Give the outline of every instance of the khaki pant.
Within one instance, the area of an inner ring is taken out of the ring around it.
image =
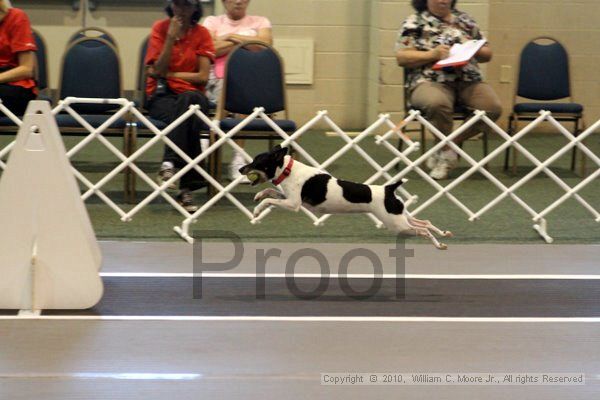
[[[453,116],[455,101],[469,109],[485,111],[491,120],[495,121],[501,116],[502,108],[499,98],[491,87],[487,83],[477,82],[450,82],[446,83],[424,82],[417,85],[410,94],[410,101],[411,107],[420,110],[426,119],[444,134],[449,135],[453,130]],[[454,139],[455,143],[459,144],[463,141],[489,128],[483,123],[478,123]]]

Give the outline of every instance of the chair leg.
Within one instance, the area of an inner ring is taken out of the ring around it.
[[[221,182],[222,176],[222,170],[221,166],[222,160],[222,152],[220,147],[210,154],[209,159],[209,166],[210,174],[216,181]],[[217,191],[215,187],[209,184],[207,191],[208,198],[210,198],[217,194]],[[209,135],[209,140],[210,146],[218,140],[215,132],[210,131]]]
[[[220,178],[219,173],[216,162],[217,154],[221,149],[217,149],[210,154],[208,158],[208,164],[209,174],[216,180],[220,182]],[[210,199],[216,194],[216,190],[213,186],[209,184],[207,188],[207,194]],[[211,130],[209,133],[209,145],[211,146],[215,141],[215,133]]]
[[[400,137],[398,143],[397,148],[399,152],[402,152],[403,146],[403,141]],[[400,168],[400,163],[396,163],[394,167],[397,172]]]
[[[512,146],[507,147],[507,148],[505,152],[504,167],[504,171],[507,171],[509,166],[510,153],[511,149]],[[513,115],[509,116],[508,125],[508,133],[512,138],[513,132]]]
[[[135,173],[129,168],[128,169],[130,172],[130,197],[129,201],[133,204],[136,200],[136,181],[137,177]],[[136,151],[137,147],[137,127],[130,129],[130,140],[129,138],[130,146],[130,155]]]
[[[572,151],[571,166],[571,171],[575,171],[576,164],[577,146],[574,146]],[[576,139],[580,132],[579,129],[579,121],[577,118],[575,121],[574,137],[575,135]]]
[[[516,175],[517,171],[517,157],[518,155],[516,149],[513,149],[512,160],[512,174],[515,175]],[[515,117],[514,125],[515,129],[518,125],[518,117]],[[512,130],[511,133],[511,137],[512,137],[514,132]]]
[[[489,153],[488,132],[484,130],[482,139],[483,143],[483,158],[487,157],[487,156]],[[486,163],[483,167],[487,170],[489,170],[489,163]]]
[[[586,165],[587,157],[585,153],[580,151],[581,155],[580,170],[580,174],[582,178],[585,178],[586,174]],[[585,131],[586,127],[585,125],[585,121],[582,119],[581,123],[581,127],[579,133],[579,134],[584,131]],[[586,143],[585,144],[586,139],[585,138],[583,142],[584,146]]]
[[[421,140],[420,138],[421,155],[423,155],[425,153],[426,149],[426,136],[425,127],[422,125],[420,125],[420,132]]]
[[[130,204],[132,203],[131,182],[133,178],[132,170],[128,167],[126,167],[123,172],[124,182],[124,198],[125,202]],[[126,157],[130,157],[132,153],[131,142],[132,138],[131,129],[128,123],[123,133],[123,152]]]

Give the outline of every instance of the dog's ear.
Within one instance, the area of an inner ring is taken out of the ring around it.
[[[278,144],[272,148],[271,151],[273,153],[283,153],[283,155],[286,155],[288,152],[288,147],[280,147],[282,146]]]
[[[288,150],[288,148],[277,145],[274,149],[276,164],[283,165],[285,155],[287,154]]]
[[[278,145],[276,146],[279,146],[278,152],[280,152],[284,155],[288,154],[288,147],[282,147]]]

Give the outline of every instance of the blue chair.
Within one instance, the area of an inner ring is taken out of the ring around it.
[[[508,132],[511,136],[516,132],[519,121],[532,121],[539,117],[539,111],[544,110],[551,111],[553,116],[557,121],[566,122],[571,122],[575,125],[573,133],[576,137],[585,127],[583,116],[583,105],[573,101],[570,78],[569,61],[568,53],[562,44],[553,38],[543,36],[530,40],[522,50],[520,56],[518,78],[513,104],[513,109],[508,118]],[[576,148],[573,148],[571,164],[571,169],[575,170],[576,156]],[[505,154],[504,168],[508,170],[510,147]],[[513,151],[512,172],[516,173],[516,160],[517,152]],[[530,102],[517,102],[518,97]],[[585,167],[582,161],[582,173]]]
[[[115,39],[109,32],[104,29],[96,27],[85,27],[87,28],[82,28],[72,34],[67,43],[72,43],[76,40],[84,38],[100,38],[106,40],[116,48],[118,49],[117,43]],[[101,44],[95,42],[85,42],[84,44],[88,46],[97,46]]]
[[[111,99],[122,98],[122,85],[120,61],[116,48],[103,38],[80,38],[69,44],[63,56],[58,94],[60,99],[68,97],[95,98]],[[105,121],[119,107],[111,104],[76,104],[71,107],[93,122]],[[80,125],[69,114],[58,114],[56,119],[62,127],[76,127]],[[126,124],[126,120],[115,122],[111,129],[123,129]]]
[[[36,79],[38,88],[41,92],[45,92],[48,88],[48,73],[46,45],[44,40],[42,36],[36,30],[32,30],[37,48],[36,55],[37,66],[36,71]],[[38,97],[39,100],[51,100],[49,96],[40,93]]]
[[[99,37],[84,37],[68,43],[62,61],[58,93],[60,100],[69,97],[113,99],[122,97],[122,84],[120,60],[117,50],[109,41]],[[105,123],[120,107],[112,104],[82,104],[71,104],[74,110],[78,112],[85,121],[95,128]],[[125,155],[131,154],[130,135],[130,124],[127,116],[117,120],[101,133],[105,136],[123,137],[123,151]],[[67,113],[56,114],[56,120],[62,135],[83,136],[90,134],[77,120]],[[130,170],[125,169],[125,195],[129,198],[129,182],[131,175]]]
[[[226,66],[222,94],[217,106],[217,119],[222,130],[226,132],[236,127],[244,119],[237,116],[250,115],[256,107],[264,107],[266,114],[272,115],[274,123],[286,133],[293,133],[296,129],[296,123],[288,118],[283,61],[277,51],[272,47],[259,42],[249,42],[235,48],[229,55]],[[236,134],[236,138],[269,140],[269,147],[273,146],[273,140],[280,137],[265,121],[257,119],[249,123],[243,130]],[[220,178],[221,170],[220,153],[218,151],[211,164],[212,175]],[[283,119],[274,118],[275,113],[283,113]],[[216,139],[213,134],[212,140]]]

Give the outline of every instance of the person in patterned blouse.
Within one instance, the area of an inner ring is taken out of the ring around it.
[[[405,19],[399,31],[396,46],[396,57],[399,65],[407,69],[407,83],[409,90],[409,102],[413,108],[421,110],[425,118],[447,136],[453,129],[453,113],[456,101],[469,109],[485,111],[490,119],[497,120],[501,114],[502,108],[498,96],[490,86],[483,82],[479,64],[489,62],[492,57],[492,50],[487,42],[466,65],[461,67],[447,67],[440,70],[433,70],[433,66],[437,61],[447,58],[452,45],[470,40],[485,40],[476,22],[467,14],[456,9],[457,0],[412,0],[412,4],[416,12]],[[431,169],[430,176],[435,179],[446,179],[449,173],[457,164],[458,156],[448,145],[427,161],[427,166]],[[458,144],[482,131],[486,126],[482,123],[477,123],[472,128],[455,138],[454,142]]]

